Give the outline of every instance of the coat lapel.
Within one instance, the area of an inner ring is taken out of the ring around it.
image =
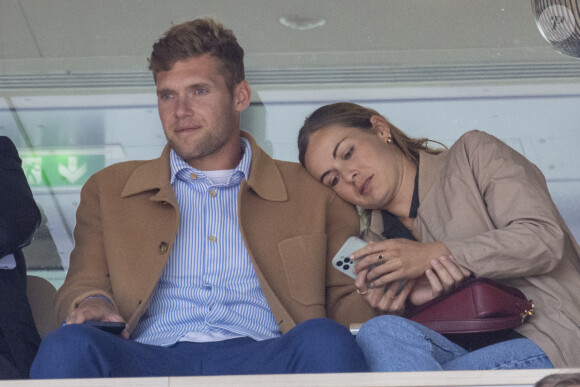
[[[260,198],[271,201],[288,201],[288,196],[284,182],[279,170],[276,165],[275,161],[260,148],[249,133],[242,131],[241,136],[249,140],[252,150],[252,158],[248,183],[249,186]]]
[[[121,194],[122,197],[128,197],[140,193],[152,190],[158,190],[157,193],[151,196],[150,200],[158,202],[166,202],[178,208],[177,200],[171,183],[170,154],[170,146],[166,145],[160,157],[149,161],[138,167],[132,174],[128,180]]]
[[[260,148],[250,134],[242,131],[242,136],[249,140],[252,150],[252,158],[248,182],[242,182],[238,204],[239,208],[239,217],[238,221],[244,241],[262,290],[282,332],[286,332],[296,324],[278,297],[264,274],[264,270],[269,264],[268,260],[274,257],[255,256],[249,241],[260,238],[248,238],[248,234],[256,233],[252,226],[264,220],[261,208],[253,208],[249,203],[255,203],[255,200],[248,200],[250,195],[254,194],[264,200],[278,202],[288,201],[288,195],[284,181],[275,161]]]

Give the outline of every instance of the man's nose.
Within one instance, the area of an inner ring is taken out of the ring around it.
[[[177,102],[175,113],[176,117],[180,118],[192,115],[193,111],[189,102],[186,98],[180,98]]]

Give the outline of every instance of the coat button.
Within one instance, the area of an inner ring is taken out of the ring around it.
[[[165,254],[168,250],[168,244],[165,242],[161,242],[159,245],[159,250],[160,254]]]

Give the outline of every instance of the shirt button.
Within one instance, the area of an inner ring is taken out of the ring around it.
[[[165,254],[168,250],[168,244],[165,242],[161,242],[159,245],[159,250],[160,254]]]
[[[192,180],[196,180],[198,177],[195,173],[191,173],[190,176]]]
[[[209,241],[213,243],[215,243],[217,240],[218,239],[214,236],[212,235],[211,234],[208,238]]]
[[[212,190],[209,191],[209,194],[210,196],[215,198],[217,196],[217,192],[216,191],[212,189]]]

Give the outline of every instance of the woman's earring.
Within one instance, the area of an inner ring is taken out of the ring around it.
[[[388,137],[386,141],[388,144],[391,144],[393,141],[391,137]]]

